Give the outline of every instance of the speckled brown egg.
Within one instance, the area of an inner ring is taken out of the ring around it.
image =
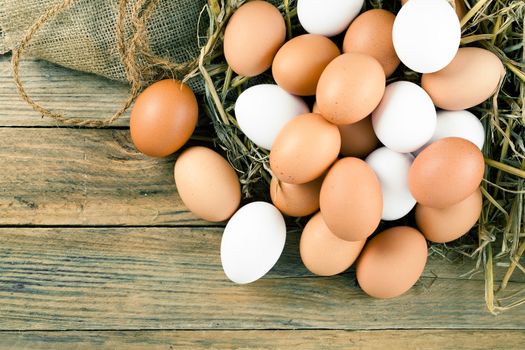
[[[393,45],[392,33],[395,15],[387,10],[379,9],[373,9],[365,12],[358,16],[350,25],[345,35],[343,45],[343,52],[353,52],[366,54],[375,58],[382,66],[387,77],[389,77],[396,69],[400,63]]]
[[[329,39],[321,35],[309,34],[305,34],[294,38],[283,45],[277,53],[272,64],[272,73],[276,83],[291,94],[306,96],[315,94],[318,80],[325,67],[336,57],[340,54],[339,48]]]
[[[215,222],[223,221],[232,216],[237,209],[241,200],[240,183],[238,177],[235,171],[232,167],[224,158],[214,151],[208,148],[207,147],[192,147],[184,151],[178,158],[175,164],[174,171],[174,175],[178,193],[186,207],[198,217],[208,221]]]
[[[302,184],[312,181],[321,176],[336,159],[339,153],[341,141],[339,131],[337,126],[326,121],[320,114],[308,113],[296,117],[287,123],[278,134],[272,146],[270,154],[270,166],[274,176],[287,183],[296,184]]]
[[[502,77],[505,71],[502,63],[496,55],[489,51],[481,48],[469,47],[460,48],[451,63],[441,70],[434,73],[423,74],[421,82],[421,85],[429,95],[437,107],[448,110],[464,110],[475,106],[483,102],[495,93]]]
[[[322,184],[320,195],[320,209],[324,219],[331,232],[340,238],[349,241],[361,241],[371,235],[378,226],[380,222],[383,206],[382,194],[379,181],[373,170],[362,159],[347,157],[337,161],[328,172]]]
[[[165,157],[175,152],[187,142],[195,129],[198,117],[198,105],[193,91],[186,85],[176,80],[167,79],[154,83],[143,91],[137,98],[131,112],[130,119],[130,131],[132,140],[136,148],[144,154],[154,157]]]
[[[458,16],[459,19],[462,19],[466,13],[467,12],[463,0],[455,0],[456,12]],[[401,4],[404,5],[408,0],[401,0]]]
[[[368,116],[377,106],[381,100],[385,90],[385,74],[381,65],[376,59],[370,56],[359,53],[346,53],[339,56],[330,62],[323,72],[318,82],[316,93],[316,99],[320,113],[329,121],[338,125],[354,123]]]
[[[291,184],[280,181],[277,177],[273,177],[270,184],[270,194],[273,204],[284,214],[289,216],[298,217],[307,216],[319,210],[319,195],[323,177],[321,177],[313,181],[302,184]]]
[[[482,206],[482,195],[479,189],[473,192],[470,196],[460,202],[448,207],[441,209],[426,207],[420,204],[416,205],[415,215],[416,221],[418,227],[428,240],[438,243],[445,243],[457,239],[467,233],[476,223],[480,217]]]
[[[406,226],[401,226],[388,229],[380,233],[368,242],[362,252],[357,262],[356,273],[359,285],[365,293],[376,298],[393,298],[401,295],[410,289],[417,281],[423,272],[427,259],[427,245],[424,236],[416,229]]]
[[[358,157],[361,158],[365,157],[378,147],[379,141],[374,131],[370,117],[367,117],[355,123],[346,125],[338,125],[341,136],[341,149],[340,153],[344,156]]]
[[[262,73],[269,68],[275,55],[284,42],[286,35],[286,29],[284,20],[278,9],[269,3],[264,1],[250,1],[241,6],[231,17],[226,27],[224,37],[224,54],[227,62],[233,71],[240,75],[251,77]]]
[[[453,137],[438,140],[425,148],[415,159],[409,171],[408,179],[410,192],[420,205],[435,208],[445,208],[466,199],[478,188],[482,180],[484,172],[484,158],[478,147],[467,139]]]
[[[302,233],[300,241],[300,253],[302,261],[308,270],[315,274],[323,276],[331,276],[345,271],[352,265],[359,255],[362,249],[365,244],[366,240],[351,242],[340,239],[331,232],[326,225],[320,211],[309,220]]]

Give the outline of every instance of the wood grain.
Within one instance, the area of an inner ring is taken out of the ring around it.
[[[515,309],[498,316],[497,320],[484,309],[483,282],[476,280],[436,278],[432,272],[440,262],[431,261],[423,278],[404,296],[390,300],[378,300],[367,297],[358,288],[352,271],[343,275],[325,278],[310,276],[302,266],[297,253],[297,235],[290,234],[285,252],[275,268],[267,277],[252,284],[240,286],[227,281],[221,269],[219,253],[221,230],[216,228],[69,228],[15,229],[5,228],[0,230],[0,330],[59,330],[180,329],[339,329],[350,330],[408,328],[493,329],[525,329],[525,319],[521,310]],[[513,282],[508,288],[516,291],[524,288],[525,284]]]
[[[127,349],[131,350],[146,349],[165,349],[169,350],[204,349],[256,349],[263,350],[278,349],[325,350],[351,348],[356,349],[381,350],[387,349],[450,350],[460,349],[465,350],[486,349],[497,350],[520,349],[525,341],[525,332],[508,330],[496,331],[448,330],[399,330],[377,331],[350,331],[322,330],[284,331],[268,330],[266,331],[168,331],[74,332],[5,332],[0,334],[2,346],[6,348],[44,350],[81,349]]]

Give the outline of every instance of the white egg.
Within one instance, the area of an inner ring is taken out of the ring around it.
[[[286,226],[283,216],[277,208],[267,202],[252,202],[239,209],[231,218],[225,228],[221,243],[221,260],[224,272],[231,281],[241,284],[251,283],[264,276],[277,262],[284,248],[286,237]]]
[[[303,28],[309,33],[323,35],[329,37],[339,34],[347,29],[352,20],[358,15],[363,6],[364,0],[329,0],[325,1],[315,0],[298,0],[297,5],[297,12],[298,18]]]
[[[240,128],[247,137],[258,146],[270,150],[274,140],[284,125],[296,116],[309,112],[309,108],[302,98],[292,95],[277,85],[273,84],[261,84],[249,88],[243,91],[237,99],[235,106],[235,115]]]
[[[458,51],[461,35],[460,22],[454,10],[447,0],[410,0],[401,8],[396,17],[393,29],[393,42],[395,50],[399,58],[408,68],[421,73],[430,73],[440,70],[450,63]]]
[[[387,147],[397,152],[406,153],[415,151],[425,144],[432,136],[435,130],[436,124],[436,111],[432,101],[428,94],[420,87],[413,83],[404,81],[400,81],[388,85],[385,90],[385,93],[379,105],[372,113],[372,122],[374,131],[381,142]]]
[[[414,159],[412,155],[393,151],[385,147],[381,147],[370,154],[365,161],[372,169],[376,174],[380,182],[383,198],[383,205],[382,220],[396,220],[401,218],[410,212],[415,205],[416,201],[411,194],[408,185],[408,173]]]

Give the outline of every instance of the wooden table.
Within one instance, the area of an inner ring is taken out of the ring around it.
[[[113,128],[101,130],[61,127],[51,120],[43,119],[20,100],[11,81],[9,57],[0,58],[0,348],[55,349],[130,349],[153,348],[168,349],[247,348],[270,349],[408,348],[427,349],[500,349],[525,348],[525,310],[518,308],[495,317],[485,310],[483,274],[478,274],[469,279],[461,276],[474,266],[467,258],[448,262],[440,258],[431,258],[421,279],[409,293],[394,300],[376,300],[368,297],[357,287],[353,271],[327,279],[313,276],[303,267],[298,254],[298,235],[290,234],[282,257],[275,268],[263,279],[246,286],[233,285],[225,277],[220,266],[219,247],[222,228],[199,220],[186,210],[177,194],[172,173],[174,157],[159,160],[142,156],[132,146],[127,128],[128,118],[122,118]],[[77,73],[42,62],[29,61],[22,64],[24,80],[31,94],[48,105],[78,116],[100,117],[110,114],[126,96],[125,86],[86,74]],[[525,279],[517,274],[509,287],[517,290],[524,287]]]

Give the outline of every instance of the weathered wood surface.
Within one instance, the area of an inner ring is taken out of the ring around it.
[[[491,329],[525,329],[525,319],[522,310],[514,309],[495,318],[485,310],[482,281],[449,278],[455,268],[444,269],[442,261],[431,260],[423,277],[409,293],[393,300],[378,300],[367,297],[356,285],[353,272],[327,278],[311,276],[302,265],[297,254],[297,236],[291,234],[284,254],[274,270],[265,278],[249,285],[239,286],[228,281],[222,272],[219,253],[221,230],[215,228],[45,228],[40,229],[0,228],[2,240],[0,247],[0,330],[181,329],[342,329],[347,330],[416,328]],[[508,287],[512,290],[524,289],[525,283],[514,282]]]
[[[257,349],[261,350],[280,349],[322,350],[349,349],[386,350],[384,349],[453,350],[491,349],[497,350],[522,349],[525,342],[525,332],[505,330],[501,331],[439,330],[346,331],[326,330],[280,331],[269,330],[265,331],[165,331],[137,332],[131,331],[97,332],[7,332],[0,334],[5,348],[42,350],[83,349],[127,349],[131,350],[146,349],[186,350],[215,349],[225,350],[234,349]]]

